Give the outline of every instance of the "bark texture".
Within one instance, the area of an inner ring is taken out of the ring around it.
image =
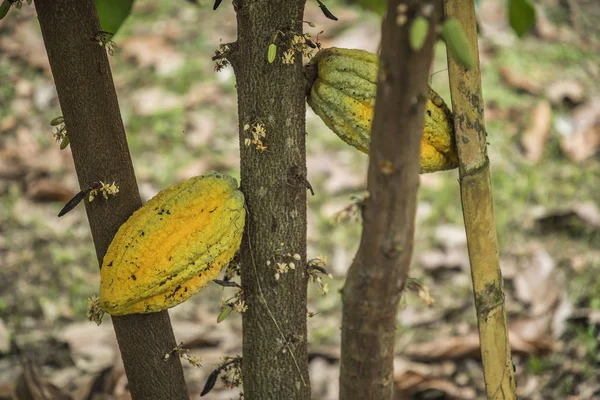
[[[69,138],[80,187],[86,188],[99,181],[114,182],[119,186],[119,194],[106,202],[100,195],[91,203],[86,202],[86,209],[98,260],[100,264],[111,241],[120,226],[141,204],[106,51],[94,38],[100,28],[93,0],[36,0],[35,5]],[[175,356],[164,362],[163,356],[174,348],[176,344],[167,311],[160,313],[114,317],[113,322],[129,383],[129,388],[134,399],[189,399],[180,360]]]
[[[516,399],[516,385],[508,335],[508,327],[504,301],[504,292],[502,275],[499,261],[498,246],[495,225],[486,138],[479,60],[474,2],[470,0],[445,0],[445,13],[448,18],[455,18],[460,21],[469,39],[476,63],[474,69],[467,71],[451,57],[448,57],[449,75],[457,148],[458,148],[461,195],[477,314],[487,399]]]
[[[419,183],[420,151],[428,77],[433,54],[434,33],[442,8],[441,1],[424,2],[419,0],[389,0],[383,26],[378,89],[372,131],[368,177],[369,196],[365,202],[363,213],[363,231],[360,246],[354,261],[349,270],[343,292],[342,350],[340,384],[340,398],[344,400],[363,399],[383,400],[393,398],[393,364],[396,333],[397,308],[407,277],[412,256],[417,192]],[[424,13],[424,6],[431,10],[428,36],[422,49],[416,52],[409,48],[409,31],[413,18]]]
[[[242,370],[245,398],[250,400],[279,399],[308,399],[310,395],[307,359],[306,296],[307,283],[306,258],[306,216],[305,83],[300,55],[296,54],[292,65],[282,63],[283,52],[289,48],[294,34],[301,34],[304,0],[285,1],[281,0],[239,0],[233,3],[237,11],[238,39],[228,57],[234,68],[237,82],[241,163],[241,184],[248,210],[246,229],[241,248],[241,280],[248,309],[243,315],[243,355]],[[250,129],[245,130],[244,125],[264,124],[267,136],[262,139],[267,151],[259,151],[254,144],[246,145],[245,140],[252,137]],[[295,263],[296,267],[275,280],[275,260]],[[268,62],[268,48],[276,36],[277,54],[273,63]],[[286,254],[299,254],[303,260],[296,261],[289,257],[274,257],[279,248]]]

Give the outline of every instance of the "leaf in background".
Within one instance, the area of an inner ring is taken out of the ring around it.
[[[519,37],[522,37],[529,32],[535,23],[536,15],[535,9],[529,0],[508,0],[509,21],[512,28]]]
[[[413,51],[418,52],[423,46],[428,34],[429,28],[429,23],[427,19],[419,15],[412,23],[410,29],[410,33],[409,38],[411,47]]]
[[[351,4],[358,4],[363,8],[368,10],[373,11],[381,15],[385,12],[387,5],[387,0],[346,0],[346,3]]]
[[[96,7],[102,31],[116,34],[119,29],[125,20],[130,14],[134,0],[96,0]]]

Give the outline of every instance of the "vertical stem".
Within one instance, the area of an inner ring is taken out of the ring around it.
[[[500,266],[493,208],[492,196],[486,140],[483,105],[474,4],[473,0],[445,0],[445,13],[447,18],[454,18],[460,21],[468,37],[476,61],[474,69],[467,71],[448,55],[450,87],[454,114],[456,141],[458,149],[461,195],[473,284],[487,397],[491,399],[515,399],[516,386],[509,342],[507,320],[504,304],[503,281]]]
[[[302,33],[304,0],[245,0],[237,2],[238,39],[228,57],[234,68],[237,83],[241,166],[241,184],[248,210],[247,225],[241,248],[241,280],[248,309],[243,315],[243,356],[242,369],[245,399],[308,399],[310,395],[307,348],[307,325],[306,217],[305,83],[300,54],[295,54],[295,63],[286,65],[282,61],[283,52],[290,48],[293,35]],[[302,256],[300,262],[286,256],[279,261],[295,262],[296,268],[275,279],[276,263],[273,257],[277,249]],[[245,125],[252,126],[261,123],[266,129],[266,135],[262,140],[267,149],[263,152],[253,144],[246,145],[245,139],[252,138],[251,129],[244,130]],[[277,54],[273,63],[268,63],[268,48],[276,36]]]
[[[428,73],[432,61],[436,27],[441,14],[442,1],[400,0],[389,0],[387,13],[383,25],[378,88],[370,148],[368,179],[369,198],[365,202],[362,238],[356,257],[350,268],[342,294],[343,304],[341,371],[340,380],[340,398],[344,400],[363,399],[382,400],[391,399],[393,394],[393,364],[396,336],[397,307],[407,278],[413,250],[416,198],[419,183],[420,153],[424,115],[424,106],[428,91]],[[423,7],[430,7],[429,28],[424,46],[417,53],[409,47],[410,26],[415,17],[422,14]]]
[[[97,257],[100,264],[113,237],[121,225],[141,204],[136,181],[106,51],[94,38],[100,28],[93,0],[36,0],[35,5],[69,138],[77,174],[81,188],[86,188],[99,181],[116,182],[120,189],[119,195],[105,202],[100,195],[93,203],[86,203],[86,209],[96,250]],[[167,311],[160,313],[114,317],[113,322],[129,383],[129,388],[134,399],[189,399],[180,360],[175,356],[164,362],[163,358],[176,344]]]

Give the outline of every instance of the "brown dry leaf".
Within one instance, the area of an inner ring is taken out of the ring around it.
[[[0,400],[14,400],[14,385],[11,383],[0,383]]]
[[[600,97],[595,97],[588,102],[577,107],[574,111],[571,120],[560,120],[557,128],[563,136],[560,141],[561,147],[564,152],[572,161],[581,162],[591,157],[597,153],[600,148]]]
[[[545,96],[554,106],[560,106],[564,104],[571,105],[577,105],[581,103],[585,100],[585,91],[583,85],[576,81],[572,80],[561,80],[553,83],[548,86],[545,91]]]
[[[520,271],[514,279],[515,291],[516,297],[521,301],[531,306],[531,315],[538,316],[549,313],[558,303],[562,291],[556,276],[554,260],[544,247],[539,246],[524,256],[524,260],[521,264]]]
[[[458,225],[443,224],[437,226],[434,234],[436,242],[448,249],[457,248],[466,248],[467,241],[466,234],[464,226]]]
[[[70,396],[69,396],[40,376],[36,368],[31,363],[26,362],[22,373],[17,380],[14,391],[17,399],[42,400],[52,399],[55,400],[72,400]]]
[[[460,248],[450,248],[445,251],[437,249],[424,251],[419,258],[419,263],[425,270],[434,271],[441,269],[462,270],[467,270],[470,264],[466,248],[458,249]]]
[[[359,188],[365,187],[366,178],[364,173],[359,173],[355,172],[358,167],[345,157],[336,157],[330,153],[315,153],[307,155],[308,177],[308,181],[314,181],[325,178],[323,186],[327,193],[332,194],[348,190],[355,190]],[[365,163],[368,160],[364,159]]]
[[[184,100],[186,108],[195,109],[201,105],[208,105],[221,107],[233,105],[231,96],[227,95],[219,85],[211,82],[201,83],[193,85],[187,93]]]
[[[492,1],[488,0],[482,2],[478,5],[477,20],[478,24],[481,28],[482,37],[493,39],[495,41],[503,41],[510,29],[508,24],[507,9],[503,1]]]
[[[415,394],[429,390],[437,390],[442,392],[451,398],[456,399],[474,399],[476,395],[476,391],[472,388],[460,388],[449,380],[452,375],[456,372],[456,366],[453,362],[447,361],[441,363],[433,364],[418,363],[401,357],[394,358],[394,381],[396,392],[396,399],[402,399],[413,398]]]
[[[543,343],[545,339],[541,332],[546,332],[556,338],[560,337],[566,328],[566,322],[573,310],[573,306],[567,295],[564,280],[560,278],[561,272],[556,270],[556,264],[548,252],[542,247],[538,246],[533,248],[520,260],[517,275],[513,278],[515,289],[515,295],[518,300],[529,306],[531,316],[525,320],[528,324],[534,321],[534,325],[527,325],[527,334],[522,320],[513,321],[516,325],[511,325],[511,329],[516,329],[517,336],[511,339],[519,340],[523,339],[522,347],[533,341],[530,336],[535,336]],[[548,344],[533,345],[544,348]],[[535,329],[537,333],[533,335],[530,329]]]
[[[538,318],[522,318],[512,319],[509,324],[510,334],[510,341],[513,352],[521,352],[529,354],[536,354],[544,351],[554,349],[555,344],[549,333],[551,327],[552,315],[545,315]]]
[[[9,147],[0,151],[0,179],[8,179],[6,180],[18,179],[24,176],[27,172],[27,167],[21,158],[18,149],[15,147]]]
[[[549,102],[542,99],[536,106],[533,111],[530,125],[523,135],[521,141],[525,151],[525,155],[528,160],[535,162],[539,161],[542,157],[548,139],[550,134],[552,110]]]
[[[56,201],[67,202],[73,197],[75,193],[63,184],[60,182],[42,178],[28,183],[27,191],[27,195],[32,201],[45,202],[51,202]]]
[[[146,33],[128,38],[120,44],[123,54],[127,57],[133,58],[141,68],[154,67],[159,75],[168,75],[173,73],[184,63],[184,57],[169,43],[162,36]]]
[[[115,354],[118,354],[118,347],[112,327],[108,323],[97,326],[86,321],[72,324],[64,328],[57,338],[69,344],[69,348],[71,351],[71,356],[78,368],[92,374],[98,373],[109,366],[114,365],[115,361]]]
[[[183,102],[182,98],[176,95],[158,87],[142,88],[134,92],[131,98],[131,102],[135,113],[144,116],[152,115],[160,112],[164,112],[175,109],[180,108]]]
[[[563,230],[569,231],[574,230],[580,232],[583,228],[587,228],[591,230],[596,230],[600,228],[600,211],[597,205],[593,202],[587,202],[576,204],[564,209],[547,211],[536,218],[536,222],[540,230],[544,233]]]
[[[506,66],[502,66],[499,71],[500,76],[503,81],[510,87],[520,92],[524,92],[530,94],[535,95],[539,94],[540,90],[539,86],[531,81],[530,79],[524,76],[519,75],[510,69]]]
[[[477,331],[473,331],[465,335],[446,338],[439,338],[429,342],[423,343],[413,343],[407,346],[402,352],[403,356],[417,361],[428,362],[466,358],[480,358],[480,353],[479,336]],[[509,341],[513,353],[526,354],[538,354],[555,349],[555,343],[549,334],[549,322],[545,325],[546,331],[525,324],[519,321],[514,329],[512,321],[509,325]],[[530,320],[532,324],[539,324],[541,320]]]
[[[536,32],[540,37],[544,39],[553,41],[558,39],[559,33],[556,25],[551,22],[546,15],[545,9],[542,7],[537,7],[536,10],[537,14],[535,28]]]
[[[439,379],[426,379],[413,387],[408,394],[415,394],[429,390],[433,390],[441,392],[445,394],[446,398],[458,400],[469,400],[477,398],[477,391],[470,387],[459,387],[449,380]],[[397,396],[401,396],[402,394],[398,392]],[[401,399],[404,397],[396,397],[396,399]],[[405,379],[402,377],[398,379]],[[408,398],[413,398],[412,396]]]
[[[211,114],[207,113],[196,112],[187,116],[185,131],[185,141],[188,146],[193,149],[204,148],[209,148],[214,143],[215,137],[215,131],[217,127],[217,123]]]
[[[417,360],[426,362],[444,359],[444,360],[464,358],[466,357],[475,358],[479,357],[479,338],[477,332],[472,332],[466,335],[447,338],[439,338],[429,342],[421,343],[414,343],[410,344],[402,351],[402,355],[413,360]]]
[[[0,54],[9,57],[15,57],[25,61],[35,68],[38,68],[50,75],[50,67],[39,26],[35,14],[34,7],[22,7],[18,13],[11,11],[10,17],[2,21],[2,29],[6,28],[9,32],[3,32],[0,36]]]

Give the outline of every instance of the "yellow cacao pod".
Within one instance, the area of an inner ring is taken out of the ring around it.
[[[366,154],[369,150],[371,125],[373,117],[377,87],[378,59],[377,55],[363,50],[334,48],[320,50],[308,66],[314,78],[307,100],[309,105],[331,130],[347,143]],[[421,153],[421,173],[452,169],[458,167],[458,160],[454,136],[453,115],[443,100],[433,89],[429,88],[428,98],[425,105],[425,117]]]
[[[107,313],[114,315],[157,312],[177,305],[196,293],[217,277],[222,268],[230,262],[240,245],[245,221],[244,196],[238,189],[237,181],[231,177],[214,171],[174,185],[160,192],[132,215],[120,228],[112,241],[104,258],[101,271],[100,306]]]

